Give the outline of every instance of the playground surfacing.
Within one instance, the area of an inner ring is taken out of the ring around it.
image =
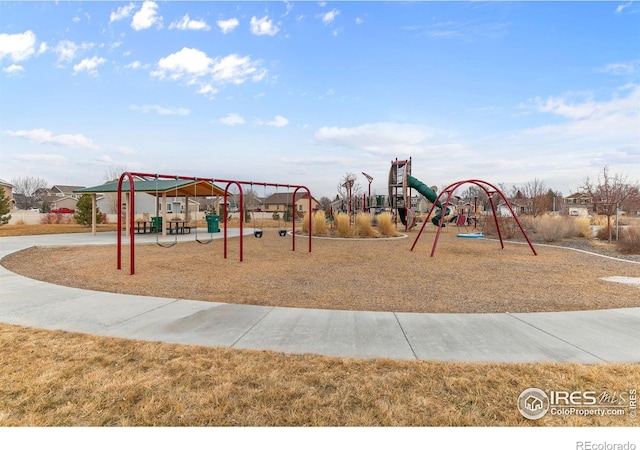
[[[168,249],[153,245],[136,245],[136,275],[129,276],[125,260],[123,270],[116,270],[114,246],[29,249],[4,259],[3,265],[13,271],[37,279],[57,284],[102,291],[241,304],[348,310],[410,312],[467,313],[564,311],[632,307],[640,306],[640,290],[637,286],[603,280],[604,277],[638,277],[638,265],[559,248],[537,247],[538,256],[533,256],[528,246],[508,243],[502,250],[498,242],[484,239],[458,239],[453,232],[441,234],[435,257],[429,257],[433,235],[423,239],[412,253],[409,249],[415,233],[409,233],[408,239],[384,240],[314,240],[312,253],[308,253],[300,237],[296,252],[291,251],[291,237],[280,238],[275,230],[266,229],[262,239],[245,237],[243,262],[239,261],[238,238],[229,240],[227,260],[223,258],[223,241],[218,239],[204,246],[191,240]]]
[[[314,240],[312,253],[307,252],[300,237],[296,252],[291,251],[291,238],[279,237],[276,230],[266,230],[263,238],[245,237],[244,262],[239,261],[238,239],[229,240],[228,259],[223,259],[223,241],[218,239],[204,246],[195,242],[181,243],[169,249],[153,245],[136,245],[136,275],[129,276],[125,260],[123,270],[116,270],[115,246],[47,248],[29,249],[6,258],[2,264],[9,269],[32,278],[63,285],[102,291],[241,304],[347,310],[407,312],[474,313],[561,311],[633,307],[640,306],[640,290],[637,286],[606,281],[602,277],[638,277],[638,264],[631,264],[559,248],[539,247],[535,257],[527,246],[507,243],[503,250],[497,241],[479,239],[457,239],[453,233],[442,233],[435,257],[428,257],[432,247],[429,239],[423,239],[412,253],[409,249],[414,233],[409,233],[409,239],[387,240]],[[33,264],[44,260],[47,264]]]

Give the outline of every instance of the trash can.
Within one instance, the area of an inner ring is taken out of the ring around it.
[[[151,217],[152,224],[151,225],[151,232],[153,233],[157,233],[162,232],[162,217],[157,217],[153,216],[155,217]]]
[[[210,233],[217,232],[221,231],[219,229],[219,222],[220,216],[218,215],[208,215],[207,217],[206,215],[207,227],[207,231]]]

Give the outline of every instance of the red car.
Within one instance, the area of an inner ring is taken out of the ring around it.
[[[51,210],[52,213],[69,214],[71,214],[75,212],[75,210],[74,209],[66,208],[58,208],[60,209],[55,209]]]

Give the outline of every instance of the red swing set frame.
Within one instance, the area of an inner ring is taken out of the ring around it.
[[[161,178],[179,180],[204,181],[214,183],[226,183],[224,194],[224,202],[223,211],[225,222],[228,214],[226,200],[229,194],[229,189],[232,184],[239,188],[239,204],[240,212],[244,210],[242,185],[261,185],[265,186],[294,188],[292,205],[295,205],[295,198],[299,190],[305,190],[308,196],[309,206],[309,214],[312,214],[312,197],[310,191],[306,186],[298,185],[244,181],[208,178],[155,174],[135,172],[123,172],[119,178],[117,195],[118,211],[117,256],[117,269],[122,270],[122,188],[125,177],[129,183],[129,221],[130,269],[130,275],[135,274],[135,235],[134,231],[135,213],[135,176],[145,178],[152,177],[157,179]],[[239,240],[239,260],[243,262],[243,242],[244,238],[243,227],[244,221],[241,217],[239,228],[240,233]],[[292,251],[296,251],[296,229],[295,210],[292,222]],[[309,223],[308,252],[312,252],[312,222],[310,219]],[[224,246],[224,258],[227,258],[227,228],[225,224],[223,236]]]

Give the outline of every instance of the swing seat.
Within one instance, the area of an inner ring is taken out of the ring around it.
[[[280,237],[285,237],[287,233],[287,230],[278,230],[278,233]]]
[[[460,233],[456,235],[456,236],[460,238],[483,238],[485,234],[481,233]]]
[[[263,231],[261,230],[255,230],[254,233],[254,237],[259,238],[261,238],[263,234]]]

